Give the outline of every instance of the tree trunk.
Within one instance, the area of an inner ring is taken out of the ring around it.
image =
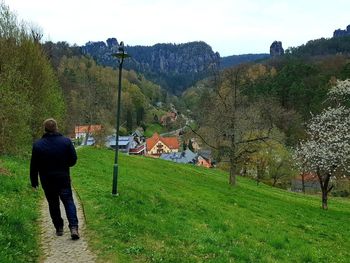
[[[235,186],[236,184],[236,167],[235,156],[236,150],[235,139],[234,132],[231,136],[230,140],[231,142],[231,148],[229,153],[230,169],[229,183],[231,186]],[[234,127],[234,124],[230,124],[233,126],[231,127]],[[233,128],[231,129],[233,130]]]
[[[236,149],[235,134],[236,128],[235,130],[236,125],[236,121],[237,101],[236,86],[235,84],[234,91],[234,102],[232,116],[230,120],[231,121],[230,126],[230,130],[228,134],[230,134],[230,149],[230,175],[229,182],[231,186],[235,186],[236,184],[236,158],[235,160],[236,154]]]
[[[277,182],[277,178],[275,177],[273,177],[273,186],[274,188]]]
[[[305,179],[304,178],[305,174],[303,172],[301,176],[302,178],[302,191],[305,195]]]
[[[91,127],[91,121],[90,124],[88,126],[88,131],[87,131],[84,143],[85,147],[87,145],[88,139],[90,135]]]
[[[237,169],[235,159],[235,146],[236,146],[234,142],[234,135],[231,135],[231,147],[229,155],[230,168],[229,183],[231,186],[235,186],[236,184],[236,171]]]
[[[325,177],[322,177],[321,173],[320,172],[318,168],[317,173],[317,175],[319,179],[320,185],[322,192],[322,209],[327,210],[328,208],[328,193],[332,190],[333,186],[332,185],[329,189],[328,187],[331,175],[331,174],[327,173]]]
[[[264,169],[264,165],[262,163],[258,163],[256,169],[257,167],[257,177],[256,182],[257,180],[257,185],[259,185],[259,184],[262,178],[263,180],[264,176],[264,172],[265,173]]]
[[[322,189],[322,209],[327,210],[328,208],[328,202],[327,204],[328,198],[328,193],[327,189]]]
[[[247,175],[247,169],[246,165],[244,165],[243,172],[242,176],[246,177]]]
[[[232,163],[231,162],[230,172],[229,179],[229,183],[231,186],[235,186],[236,184],[236,168],[234,164]]]

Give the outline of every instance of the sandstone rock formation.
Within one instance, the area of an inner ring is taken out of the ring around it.
[[[280,41],[275,41],[271,44],[270,49],[270,53],[271,57],[279,56],[284,54],[284,50],[282,46],[282,42]]]

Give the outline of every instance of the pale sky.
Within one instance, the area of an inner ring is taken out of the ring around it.
[[[350,0],[200,0],[2,0],[17,14],[18,18],[39,26],[43,31],[45,40],[58,41],[66,41],[71,44],[82,45],[89,41],[104,41],[108,38],[114,37],[128,45],[153,45],[157,43],[184,43],[192,41],[204,41],[222,56],[251,53],[269,53],[269,47],[274,40],[282,41],[284,48],[295,47],[305,43],[309,40],[324,37],[328,38],[332,36],[334,30],[339,28],[344,29],[350,24]]]

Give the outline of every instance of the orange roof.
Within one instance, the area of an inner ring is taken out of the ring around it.
[[[89,130],[89,125],[80,125],[82,126],[77,125],[76,127],[75,125],[75,133],[87,133]],[[102,126],[100,125],[90,125],[90,133],[93,133],[101,130],[102,128]]]
[[[178,149],[180,144],[177,138],[178,137],[161,137],[158,133],[154,133],[152,137],[147,139],[146,138],[147,151],[149,151],[155,146],[158,141],[160,141],[164,144],[171,149]]]
[[[318,181],[318,179],[317,174],[310,172],[303,172],[305,173],[301,174],[295,178],[298,180],[302,180],[302,174],[304,177],[304,181],[307,181],[305,182],[310,181],[310,182],[313,181]]]
[[[177,138],[178,137],[161,137],[161,141],[165,144],[171,149],[178,149],[179,147],[179,142]]]

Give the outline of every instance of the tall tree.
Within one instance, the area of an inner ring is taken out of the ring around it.
[[[191,139],[189,139],[188,145],[188,149],[192,151],[193,153],[194,151],[193,144]]]
[[[141,107],[138,107],[136,113],[136,123],[139,127],[140,125],[144,120],[144,109],[141,105]]]
[[[257,101],[253,103],[243,94],[243,90],[249,88],[251,84],[258,76],[250,76],[249,66],[243,65],[225,71],[219,78],[216,76],[214,89],[211,95],[206,101],[206,106],[203,110],[203,117],[201,122],[202,128],[199,132],[194,131],[212,148],[219,152],[221,158],[225,159],[229,162],[230,166],[229,185],[236,185],[236,177],[239,163],[247,159],[247,156],[259,150],[259,142],[266,141],[269,137],[269,132],[272,127],[269,105],[262,101]]]
[[[74,126],[78,124],[92,125],[95,124],[101,124],[106,127],[110,127],[114,120],[115,104],[115,73],[112,69],[99,66],[90,58],[80,57],[76,57],[68,58],[64,57],[61,61],[58,70],[59,79],[64,91],[65,101],[66,99],[69,114],[67,116],[69,126],[69,130],[73,130]]]
[[[33,140],[42,135],[42,122],[49,117],[55,117],[64,128],[63,120],[65,108],[57,78],[41,47],[40,40],[41,33],[37,33],[35,29],[29,27],[24,23],[19,23],[16,17],[3,2],[0,2],[0,109],[0,153],[17,153],[29,150]]]
[[[262,179],[270,180],[272,185],[274,186],[278,183],[282,183],[282,178],[291,179],[295,174],[295,170],[294,172],[293,165],[294,165],[292,155],[284,145],[284,134],[275,129],[271,133],[271,138],[274,138],[274,140],[269,140],[268,143],[260,143],[259,151],[250,155],[248,160],[244,161],[243,171],[245,171],[246,175],[254,177],[258,184]],[[250,175],[246,170],[253,171]]]
[[[328,195],[333,187],[331,180],[340,177],[349,176],[350,168],[350,109],[346,105],[350,96],[350,79],[343,81],[338,81],[334,87],[328,92],[329,101],[333,101],[333,105],[325,109],[319,114],[312,117],[307,126],[308,139],[300,142],[299,146],[296,149],[295,156],[298,161],[299,166],[302,171],[311,172],[315,173],[318,178],[322,192],[322,209],[328,209]]]
[[[127,110],[126,116],[127,114],[126,121],[126,126],[127,130],[129,133],[132,132],[133,126],[133,119],[132,112],[129,110]]]

